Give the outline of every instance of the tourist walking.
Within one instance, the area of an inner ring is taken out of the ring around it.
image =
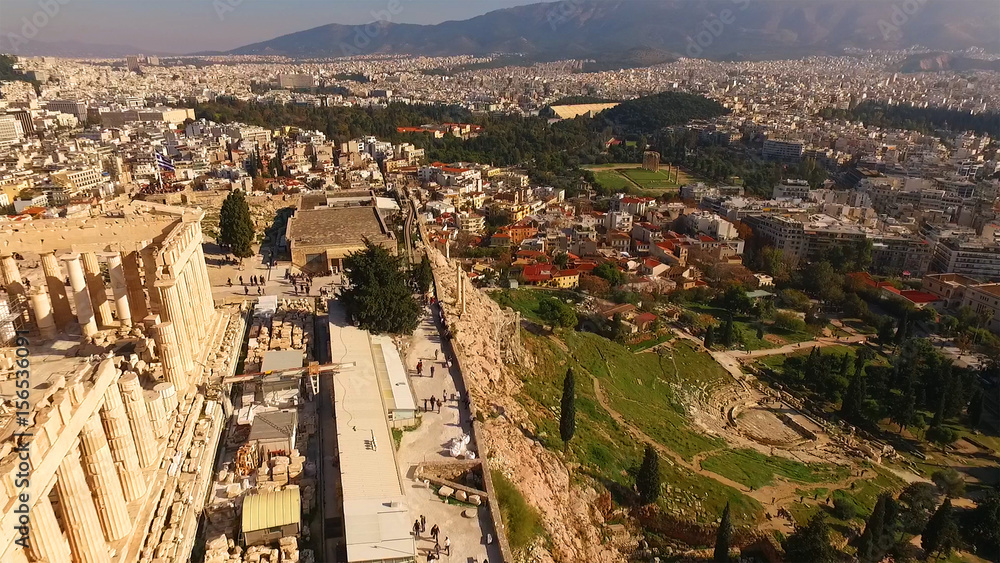
[[[413,527],[414,536],[418,538],[420,537],[420,524],[419,520],[415,520]]]
[[[439,528],[437,524],[436,524],[432,526],[431,531],[431,536],[437,543],[437,539],[439,535]]]
[[[420,532],[422,533],[425,531],[426,527],[426,519],[424,515],[420,515]]]
[[[447,536],[445,539],[445,546],[446,556],[447,554],[450,558],[450,540]]]

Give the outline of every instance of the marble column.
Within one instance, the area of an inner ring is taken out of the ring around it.
[[[73,253],[62,258],[66,264],[70,279],[70,283],[73,291],[73,297],[76,308],[77,318],[84,336],[93,336],[98,330],[82,264],[78,253]]]
[[[23,321],[28,323],[32,322],[31,311],[27,304],[27,295],[16,259],[11,255],[0,257],[0,272],[2,275],[5,289],[9,297],[10,305],[17,307],[23,307],[21,314]]]
[[[76,445],[75,445],[61,462],[56,472],[57,477],[55,486],[59,497],[60,510],[72,553],[72,560],[79,563],[110,563],[109,550],[101,530],[100,521],[80,461]]]
[[[113,317],[110,304],[107,297],[107,289],[100,268],[99,262],[95,254],[91,252],[86,252],[81,254],[83,264],[88,288],[93,308],[96,314],[99,325],[106,328],[112,326],[113,322]]]
[[[196,249],[196,262],[201,280],[204,298],[203,302],[206,309],[206,317],[212,319],[215,312],[215,306],[211,283],[209,276],[202,246],[200,241]]]
[[[164,377],[168,382],[173,383],[175,388],[181,392],[187,389],[187,377],[183,367],[180,350],[178,345],[173,323],[169,322],[162,322],[153,327],[153,336],[157,346],[157,353],[163,366]]]
[[[210,297],[211,289],[205,287],[198,262],[197,250],[195,250],[189,259],[186,268],[186,274],[188,278],[189,291],[191,292],[194,299],[193,305],[196,309],[197,316],[202,319],[205,324],[202,336],[209,335],[213,316],[207,301]]]
[[[201,342],[205,339],[206,323],[202,313],[203,312],[198,302],[197,288],[193,285],[190,268],[190,263],[187,263],[178,276],[178,287],[182,305],[186,305],[184,308],[185,318],[190,318],[191,323],[190,327],[195,329],[189,332],[196,338],[195,345],[195,349],[201,351]]]
[[[146,305],[146,295],[143,289],[142,280],[139,265],[139,257],[137,251],[123,253],[123,268],[128,289],[128,299],[131,312],[131,318],[136,319],[144,318],[149,312]]]
[[[104,394],[104,403],[100,411],[102,421],[126,500],[130,502],[142,497],[146,490],[146,484],[141,474],[136,448],[124,405],[117,385],[111,385]]]
[[[156,259],[157,251],[155,247],[146,247],[141,250],[140,254],[145,281],[145,290],[149,297],[150,312],[159,314],[162,310],[162,305],[155,287],[155,282],[158,278],[157,274]]]
[[[194,345],[193,338],[183,312],[176,281],[172,279],[165,279],[156,281],[156,289],[159,295],[166,321],[170,321],[173,325],[180,352],[183,367],[186,374],[192,373],[194,369]]]
[[[31,521],[29,552],[32,561],[52,563],[72,560],[69,544],[62,532],[52,505],[47,494],[43,494],[37,500],[31,509],[30,515]]]
[[[118,384],[129,422],[138,454],[140,465],[145,468],[155,465],[159,461],[158,450],[158,443],[153,432],[140,381],[135,373],[126,373],[119,380]]]
[[[7,255],[0,258],[0,271],[6,291],[11,294],[15,293],[24,294],[23,280],[20,274],[17,262],[13,255]]]
[[[114,541],[124,537],[131,531],[131,524],[122,487],[116,470],[99,416],[95,414],[88,419],[81,430],[80,435],[83,465],[88,478],[104,534],[108,541]]]
[[[49,296],[44,287],[36,287],[32,289],[30,298],[37,328],[42,339],[47,340],[55,338],[57,331],[51,303],[49,299]]]
[[[65,279],[60,267],[58,260],[53,252],[41,253],[41,262],[52,305],[53,315],[57,329],[62,329],[74,319],[65,288]]]
[[[128,298],[128,289],[124,270],[120,253],[115,252],[107,255],[107,261],[111,280],[112,288],[115,304],[115,309],[120,325],[125,328],[131,327],[132,323],[131,316],[131,311]]]
[[[160,394],[153,390],[146,390],[143,395],[149,415],[154,434],[161,439],[168,435],[167,414],[163,399]]]

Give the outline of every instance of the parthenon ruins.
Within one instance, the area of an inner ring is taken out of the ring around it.
[[[171,452],[198,437],[185,423],[184,401],[202,392],[197,388],[219,350],[226,319],[215,307],[202,247],[201,210],[136,203],[124,216],[36,220],[23,223],[5,223],[0,229],[0,262],[8,314],[0,320],[7,334],[18,334],[25,339],[0,341],[0,390],[5,399],[16,395],[18,358],[28,358],[29,406],[25,413],[11,402],[0,403],[0,559],[6,563],[149,561],[187,560],[173,545],[192,540],[195,532],[182,529],[151,542],[149,529],[175,501],[176,493],[166,485],[178,479],[178,458]],[[26,505],[31,515],[27,549],[18,530],[19,508]],[[30,483],[20,479],[24,450],[28,452]],[[202,403],[200,398],[188,420],[198,421]]]

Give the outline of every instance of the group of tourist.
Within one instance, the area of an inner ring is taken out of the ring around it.
[[[439,539],[440,537],[440,528],[435,524],[430,531],[430,536],[433,540],[436,546],[427,554],[427,560],[432,561],[440,559],[442,548],[442,544]],[[426,519],[424,515],[420,515],[419,519],[415,520],[413,528],[415,538],[419,540],[421,536],[426,530]],[[446,535],[443,545],[445,554],[450,557],[450,540]]]

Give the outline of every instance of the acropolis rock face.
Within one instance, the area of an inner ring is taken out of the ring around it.
[[[495,302],[464,279],[465,313],[455,299],[458,295],[456,265],[434,249],[427,250],[434,267],[439,296],[444,302],[446,320],[460,351],[460,361],[475,407],[485,413],[504,413],[500,416],[485,416],[483,447],[493,467],[499,469],[514,482],[529,504],[538,510],[552,542],[551,554],[535,548],[530,556],[539,560],[572,563],[583,561],[603,563],[625,561],[625,557],[612,547],[602,544],[601,529],[603,518],[594,508],[597,492],[590,488],[584,489],[571,483],[569,471],[557,455],[525,436],[521,429],[521,424],[530,424],[526,413],[516,398],[522,387],[521,381],[506,365],[519,355],[519,366],[530,370],[534,362],[527,351],[510,349],[514,340],[509,333],[515,329],[513,312],[504,310]]]

